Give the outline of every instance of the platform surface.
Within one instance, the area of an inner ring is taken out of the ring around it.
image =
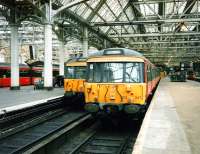
[[[147,112],[144,120],[139,134],[134,147],[133,154],[195,154],[200,154],[200,139],[199,141],[200,133],[200,83],[194,81],[180,82],[170,82],[168,77],[164,79],[162,79],[155,94],[151,104]]]
[[[50,91],[44,90],[34,90],[33,86],[24,86],[19,90],[11,90],[8,88],[0,88],[0,110],[5,108],[17,106],[22,104],[29,103],[41,100],[50,98],[51,97],[55,97],[60,96],[64,94],[64,89],[62,88],[54,88],[54,89]]]

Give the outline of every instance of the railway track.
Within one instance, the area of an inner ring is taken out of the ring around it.
[[[55,118],[49,120],[40,124],[24,130],[15,134],[12,135],[4,138],[0,140],[0,153],[2,154],[6,154],[31,153],[38,150],[39,149],[55,139],[61,135],[72,129],[83,122],[84,121],[90,118],[90,117],[91,116],[86,113],[82,112],[69,112]]]
[[[38,116],[48,111],[50,111],[62,108],[64,105],[63,101],[63,97],[58,97],[60,98],[51,99],[53,100],[48,100],[47,102],[33,106],[32,106],[18,110],[10,111],[11,112],[4,111],[4,112],[0,114],[0,128],[1,130],[5,129],[9,127],[15,123],[15,124],[17,123],[24,122],[24,121],[33,117]]]
[[[25,110],[21,113],[17,111],[17,114],[10,114],[7,119],[0,121],[11,123],[9,122],[17,121],[21,114],[28,117],[25,121],[21,120],[16,124],[9,127],[5,127],[4,134],[1,130],[0,143],[0,154],[19,154],[23,153],[27,154],[31,153],[38,154],[55,154],[59,153],[63,154],[88,153],[127,153],[131,153],[139,128],[138,122],[133,126],[131,121],[131,126],[122,124],[120,127],[113,125],[107,124],[112,122],[106,118],[109,121],[105,123],[95,119],[89,114],[85,112],[79,110],[67,109],[63,109],[62,98],[55,101],[51,102],[51,107],[44,106],[36,108],[31,111],[31,109]],[[31,115],[29,116],[29,114],[43,113],[38,116],[32,119]],[[45,113],[48,109],[53,109],[50,111]]]
[[[129,135],[131,134],[126,134],[110,133],[101,131],[96,133],[95,133],[90,136],[80,144],[77,148],[73,150],[70,154],[81,154],[88,153],[97,154],[101,153],[106,154],[119,154],[124,152],[125,151],[126,151],[128,144],[132,136],[130,137]]]
[[[124,122],[124,124],[120,126],[120,125],[111,124],[111,125],[106,123],[103,121],[95,121],[95,123],[91,126],[86,129],[86,130],[82,129],[80,134],[75,134],[71,140],[66,141],[64,145],[60,147],[55,151],[51,151],[53,152],[50,154],[55,154],[59,153],[64,154],[123,154],[131,154],[140,127],[140,123],[138,122],[130,121]],[[128,123],[132,123],[133,122],[133,125]]]
[[[19,110],[9,112],[5,112],[5,113],[0,115],[0,139],[13,134],[17,132],[21,131],[28,128],[54,117],[58,116],[65,113],[66,112],[66,108],[64,108],[63,97],[60,97],[52,100],[50,100],[45,103],[34,106],[33,106]]]

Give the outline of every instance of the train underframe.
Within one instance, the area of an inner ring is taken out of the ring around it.
[[[146,103],[144,105],[136,104],[117,104],[117,105],[113,103],[86,103],[84,107],[86,111],[93,113],[102,112],[109,114],[118,113],[120,112],[128,114],[134,114],[141,113],[145,112],[147,106]]]

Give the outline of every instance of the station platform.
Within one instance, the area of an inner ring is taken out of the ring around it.
[[[44,90],[34,90],[34,87],[32,86],[22,86],[20,90],[11,90],[8,88],[0,88],[0,114],[3,112],[7,112],[24,108],[39,104],[51,99],[63,96],[64,92],[64,89],[62,88],[54,88],[54,89],[50,91]]]
[[[187,80],[187,82],[170,82],[169,78],[163,78],[160,82],[144,119],[138,136],[133,150],[133,154],[196,154],[200,154],[200,139],[199,141],[200,133],[200,125],[199,121],[200,115],[200,82],[191,81]]]

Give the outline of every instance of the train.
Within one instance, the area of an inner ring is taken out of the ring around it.
[[[91,113],[96,113],[100,112],[111,113],[122,112],[128,114],[136,114],[146,109],[148,105],[148,100],[152,94],[156,87],[160,79],[160,73],[158,68],[154,65],[140,53],[133,50],[128,49],[124,48],[108,48],[94,53],[88,57],[86,62],[87,66],[87,70],[86,79],[84,85],[84,89],[85,103],[84,108]]]
[[[20,75],[19,81],[21,86],[33,85],[37,80],[42,78],[43,67],[39,66],[35,67],[32,67],[32,68],[25,64],[19,64],[19,77]],[[10,87],[11,85],[11,77],[10,79],[11,74],[11,70],[10,63],[0,63],[0,87]],[[53,75],[54,77],[58,75],[59,73],[59,71],[58,66],[54,66],[53,69]]]
[[[65,95],[64,93],[65,98],[69,98],[76,97],[84,98],[84,84],[86,77],[86,58],[82,57],[80,58],[76,58],[68,60],[64,65],[65,76],[64,79],[64,87]]]

